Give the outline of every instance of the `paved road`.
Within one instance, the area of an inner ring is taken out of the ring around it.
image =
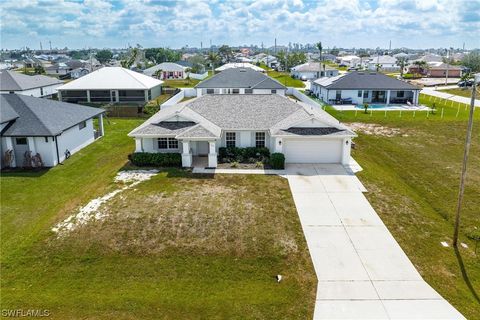
[[[341,165],[289,165],[286,169],[286,173],[319,282],[315,307],[314,319],[463,319],[465,318],[425,282],[385,226],[362,192],[367,191],[354,174],[348,174]]]
[[[470,98],[454,95],[444,92],[435,90],[435,88],[427,87],[426,87],[421,90],[422,95],[423,94],[424,94],[437,97],[444,99],[450,100],[452,101],[470,105]],[[475,103],[475,107],[480,107],[480,100],[476,98]],[[455,88],[459,88],[456,85]],[[443,87],[446,88],[448,87]]]

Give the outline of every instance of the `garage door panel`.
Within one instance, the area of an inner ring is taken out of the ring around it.
[[[334,140],[296,139],[285,139],[284,142],[283,152],[287,163],[340,163],[342,156],[342,146],[343,148],[342,140]]]

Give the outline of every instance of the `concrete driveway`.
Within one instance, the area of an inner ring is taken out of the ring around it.
[[[356,176],[350,173],[341,165],[292,165],[287,166],[286,173],[317,276],[318,282],[314,319],[466,319],[424,281],[363,194],[366,190]]]

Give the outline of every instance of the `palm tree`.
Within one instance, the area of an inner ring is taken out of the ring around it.
[[[422,60],[418,60],[413,63],[417,68],[419,72],[420,73],[422,74],[428,69],[428,65],[426,61]]]
[[[322,51],[323,49],[321,41],[320,43],[319,41],[316,45],[316,46],[319,51],[319,77],[320,77],[322,66]],[[325,64],[323,67],[325,68]]]
[[[399,57],[397,60],[396,64],[400,67],[400,77],[403,78],[403,74],[405,66],[407,65],[407,61],[408,61],[407,57]]]
[[[211,52],[208,54],[207,61],[209,61],[212,67],[212,74],[215,74],[215,65],[220,59],[220,58],[218,54],[214,52]]]

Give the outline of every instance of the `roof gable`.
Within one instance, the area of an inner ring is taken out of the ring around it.
[[[103,109],[95,108],[73,104],[46,99],[14,94],[2,94],[0,98],[2,107],[7,106],[19,115],[15,122],[2,134],[5,136],[52,136],[57,135],[69,128],[81,122],[105,112]]]
[[[58,84],[59,85],[64,83],[56,78],[40,75],[36,75],[32,76],[21,74],[17,72],[8,70],[0,70],[0,90],[5,91],[21,91],[36,88]]]

